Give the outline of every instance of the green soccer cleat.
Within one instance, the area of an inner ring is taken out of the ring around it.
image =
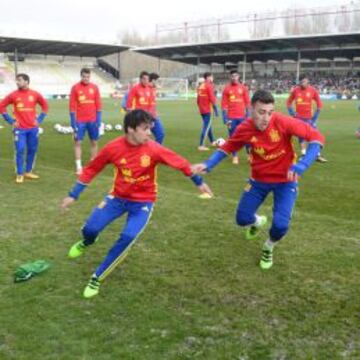
[[[97,277],[92,277],[84,290],[83,294],[84,298],[91,298],[97,295],[98,295],[100,288],[100,282]]]
[[[262,250],[262,256],[260,262],[260,268],[264,270],[267,270],[271,268],[273,264],[273,250],[271,250],[268,248],[264,246]]]
[[[83,243],[83,241],[78,241],[80,242],[75,243],[70,249],[68,253],[68,257],[73,259],[78,257],[82,255],[86,248],[86,247]]]
[[[267,222],[267,217],[265,216],[259,216],[259,225],[255,226],[256,225],[253,225],[247,228],[246,231],[245,236],[247,240],[252,240],[257,237],[259,233],[261,228],[265,226]]]

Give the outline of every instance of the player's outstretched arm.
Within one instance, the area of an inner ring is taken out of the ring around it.
[[[204,182],[203,181],[202,185],[198,186],[199,189],[202,194],[207,194],[211,197],[213,197],[214,194],[213,193],[210,187]]]
[[[78,199],[80,195],[85,189],[87,185],[77,181],[73,188],[69,193],[68,196],[63,199],[60,205],[61,210],[64,211],[68,210],[69,207]]]
[[[209,199],[213,197],[214,195],[210,187],[206,184],[201,176],[197,174],[193,174],[190,178],[192,181],[198,188],[200,192],[200,196],[198,197],[205,199]]]
[[[205,196],[202,198],[211,198],[213,197],[213,193],[210,187],[204,182],[202,177],[201,176],[197,174],[193,174],[190,178],[192,181],[198,188],[202,196],[203,195]],[[191,165],[190,168],[191,170]]]
[[[321,148],[321,144],[317,142],[314,142],[309,144],[307,148],[306,153],[297,163],[291,166],[288,172],[288,177],[289,181],[293,181],[296,182],[300,176],[302,176],[305,171],[309,168],[319,155]]]
[[[62,201],[60,205],[60,207],[63,212],[67,211],[72,204],[74,201],[75,203],[75,199],[70,196],[66,196],[68,197],[65,197]]]
[[[195,164],[191,165],[191,169],[194,175],[195,174],[204,174],[208,173],[206,171],[206,165],[203,163],[197,163],[199,164]]]
[[[225,158],[226,158],[228,154],[221,150],[216,150],[205,162],[198,164],[196,164],[192,165],[191,169],[194,174],[205,174],[209,172],[216,166]]]
[[[109,154],[108,145],[106,145],[90,163],[84,168],[82,173],[79,177],[78,180],[66,198],[64,198],[60,206],[62,210],[66,210],[74,201],[78,199],[81,193],[85,190],[87,186],[97,174],[99,174],[102,170],[109,162]]]
[[[192,182],[197,186],[201,194],[207,193],[210,197],[214,196],[209,186],[204,182],[202,177],[192,171],[190,162],[184,158],[171,150],[160,145],[155,145],[157,146],[157,150],[156,154],[158,158],[157,161],[161,163],[165,164],[175,169],[182,171],[185,176],[189,177]]]

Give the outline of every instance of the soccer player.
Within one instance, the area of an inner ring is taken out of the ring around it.
[[[152,132],[154,136],[156,141],[160,144],[162,144],[164,140],[165,134],[164,128],[162,123],[157,113],[157,80],[159,79],[159,75],[156,73],[150,73],[149,78],[149,80],[151,91],[150,114],[151,113],[154,119],[154,124],[152,130]]]
[[[98,86],[90,82],[91,72],[89,68],[82,68],[80,73],[81,81],[75,84],[71,89],[69,105],[70,115],[70,124],[74,131],[74,148],[76,169],[76,173],[79,175],[82,171],[82,153],[81,144],[86,133],[88,133],[90,141],[90,146],[91,160],[95,157],[98,151],[99,129],[101,125],[101,100]]]
[[[239,80],[240,76],[237,70],[232,70],[230,73],[230,83],[226,85],[223,91],[221,104],[223,121],[228,127],[230,137],[233,134],[237,126],[239,125],[249,116],[250,102],[249,94],[247,89]],[[233,164],[238,164],[239,160],[237,154],[238,153],[233,153]]]
[[[146,226],[150,218],[157,193],[156,173],[158,164],[164,164],[181,171],[192,180],[202,193],[212,195],[209,187],[205,184],[200,176],[192,174],[189,162],[172,151],[155,142],[150,140],[153,118],[150,114],[142,110],[135,110],[126,114],[124,121],[125,136],[119,137],[107,144],[91,162],[85,167],[76,184],[69,194],[63,201],[61,206],[64,210],[75,201],[90,182],[107,165],[113,165],[115,169],[115,174],[114,184],[111,191],[100,205],[96,207],[86,222],[82,230],[83,240],[78,242],[71,247],[69,253],[69,258],[75,258],[81,255],[91,245],[95,242],[100,232],[113,221],[126,213],[128,214],[126,223],[118,239],[108,253],[104,260],[95,271],[84,291],[84,297],[88,298],[98,294],[100,285],[104,279],[125,257],[137,238]]]
[[[274,99],[270,92],[259,90],[254,93],[251,100],[252,116],[237,127],[234,133],[219,150],[213,153],[211,157],[203,163],[192,166],[193,173],[201,173],[210,171],[231,152],[237,151],[247,144],[250,148],[251,176],[238,205],[236,215],[237,224],[241,226],[248,226],[246,233],[246,239],[254,239],[261,229],[267,222],[267,218],[257,214],[257,210],[264,201],[269,193],[273,193],[274,202],[272,223],[268,238],[263,246],[260,264],[261,269],[269,269],[273,264],[273,247],[288,231],[291,216],[297,195],[297,181],[316,159],[320,149],[324,143],[324,138],[319,131],[306,122],[288,117],[274,111]],[[292,136],[304,138],[309,144],[306,154],[297,162],[292,143]]]
[[[0,104],[0,110],[5,121],[14,127],[13,131],[15,144],[16,174],[15,182],[19,184],[24,182],[24,179],[37,179],[40,177],[32,172],[38,148],[39,125],[43,122],[48,110],[48,106],[47,102],[41,94],[29,88],[30,79],[27,74],[21,73],[16,76],[16,83],[18,90],[12,92],[3,99]],[[6,108],[9,105],[13,105],[13,112],[14,118],[7,113]],[[36,105],[40,105],[42,111],[38,116],[36,112]],[[25,148],[27,148],[25,171],[24,174],[24,156]]]
[[[160,76],[155,73],[150,74],[144,70],[140,74],[139,79],[140,79],[139,83],[134,85],[129,92],[127,98],[127,104],[126,106],[128,111],[139,109],[150,112],[153,116],[154,119],[152,131],[156,141],[161,144],[162,144],[165,135],[163,126],[160,120],[157,115],[156,104],[156,82]]]
[[[209,72],[205,72],[203,76],[204,80],[197,88],[197,103],[199,110],[203,123],[200,139],[200,143],[198,149],[200,151],[207,151],[209,150],[204,143],[207,136],[214,147],[215,145],[215,140],[212,129],[211,124],[211,108],[212,108],[216,117],[218,116],[218,109],[217,109],[215,93],[213,82],[213,75]]]
[[[291,92],[287,100],[288,114],[305,122],[306,122],[316,129],[317,125],[317,120],[319,116],[322,105],[318,91],[313,87],[310,84],[308,77],[305,75],[301,75],[299,79],[300,83],[299,85],[294,87]],[[306,143],[303,138],[299,138],[299,142],[301,147],[301,153],[303,156],[306,152]],[[317,161],[322,163],[327,162],[327,160],[318,153]],[[317,108],[313,114],[313,100],[316,104]],[[292,106],[292,104],[295,100],[295,112]]]

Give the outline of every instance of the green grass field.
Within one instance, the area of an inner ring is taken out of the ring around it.
[[[326,102],[319,121],[320,128],[328,139],[324,154],[330,161],[326,164],[315,164],[301,180],[299,196],[290,231],[275,250],[274,267],[265,273],[258,266],[261,246],[266,237],[266,232],[257,241],[247,242],[242,231],[235,223],[235,209],[250,170],[243,154],[238,167],[225,160],[207,179],[217,197],[207,201],[197,199],[197,189],[181,173],[162,167],[159,172],[159,197],[152,220],[124,263],[107,278],[98,297],[88,300],[82,299],[82,291],[92,273],[116,238],[124,221],[116,221],[103,232],[99,242],[88,251],[84,257],[71,261],[67,258],[68,247],[80,238],[80,228],[93,207],[100,202],[112,183],[112,169],[107,170],[95,180],[69,212],[61,215],[58,205],[75,181],[71,135],[58,135],[53,129],[55,122],[68,123],[67,102],[57,101],[50,104],[50,113],[45,122],[36,169],[41,178],[38,182],[14,183],[13,151],[11,133],[9,126],[1,130],[0,176],[2,213],[0,219],[1,248],[0,255],[0,359],[102,359],[164,360],[171,359],[360,359],[360,322],[359,251],[360,209],[358,192],[360,187],[359,140],[354,137],[354,130],[360,125],[356,102]],[[165,144],[195,163],[208,155],[197,152],[200,123],[193,101],[185,102],[160,102],[159,109],[167,131]],[[12,275],[17,265],[38,259],[47,259],[53,267],[46,273],[25,283],[14,284]],[[123,120],[113,101],[105,101],[104,122],[117,123]],[[215,120],[215,135],[225,137],[226,131],[220,120]],[[268,199],[260,212],[271,216],[271,199]],[[120,133],[105,134],[101,141],[102,145]],[[277,109],[284,110],[284,105],[280,102]]]

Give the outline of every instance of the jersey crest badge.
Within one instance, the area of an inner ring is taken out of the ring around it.
[[[270,132],[271,143],[272,142],[279,142],[280,140],[280,136],[278,131],[274,129],[273,128]]]
[[[146,155],[142,155],[140,159],[140,163],[141,167],[148,167],[150,166],[151,160],[150,156]]]

